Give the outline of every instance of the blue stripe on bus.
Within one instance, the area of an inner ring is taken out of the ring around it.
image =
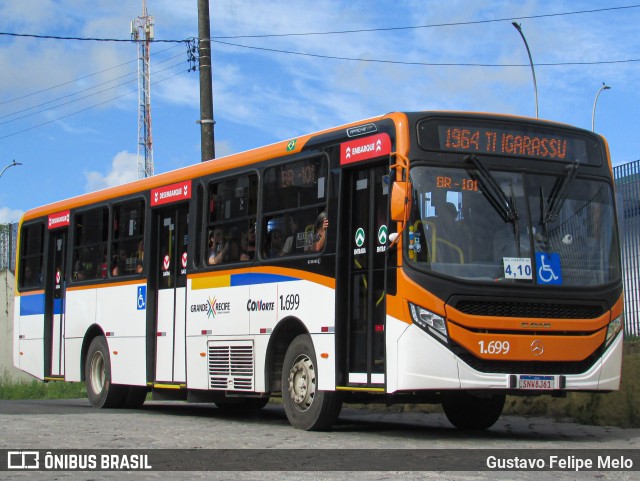
[[[62,313],[62,299],[54,299],[54,314],[58,315]]]
[[[20,301],[20,316],[39,315],[44,315],[45,309],[45,294],[36,294],[34,295],[21,296]],[[62,299],[54,299],[54,311],[53,313],[58,315],[62,313]]]
[[[37,315],[43,315],[44,313],[45,298],[44,294],[35,294],[33,295],[21,296],[20,301],[20,316]]]
[[[230,277],[230,286],[241,286],[272,283],[295,281],[300,279],[294,277],[265,273],[249,273],[245,274],[232,274]]]

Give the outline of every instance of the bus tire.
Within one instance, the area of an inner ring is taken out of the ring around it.
[[[501,415],[504,405],[506,396],[503,394],[495,394],[487,396],[481,396],[463,391],[451,392],[443,393],[442,405],[445,413],[449,421],[457,428],[467,430],[484,430],[489,428],[494,425]]]
[[[331,428],[338,418],[342,405],[342,401],[337,391],[321,391],[317,389],[316,355],[311,338],[307,333],[296,337],[289,346],[285,355],[282,372],[282,394],[284,409],[290,424],[296,428],[309,431],[314,430],[325,430]]]
[[[99,408],[112,408],[121,407],[127,394],[127,390],[125,386],[111,384],[111,370],[108,346],[105,337],[99,336],[92,340],[87,355],[85,366],[85,377],[87,396],[92,406]]]

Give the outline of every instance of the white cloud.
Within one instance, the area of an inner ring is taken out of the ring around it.
[[[25,211],[19,210],[11,209],[7,207],[0,207],[0,224],[13,223],[18,222]]]
[[[137,179],[137,154],[125,151],[121,151],[113,158],[110,171],[105,174],[95,171],[85,173],[86,181],[86,191],[89,192],[123,184],[133,181]]]

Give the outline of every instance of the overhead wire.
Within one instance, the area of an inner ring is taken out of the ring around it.
[[[380,59],[368,59],[327,55],[247,45],[222,41],[222,39],[287,37],[298,36],[335,35],[433,28],[472,25],[518,20],[533,19],[585,14],[639,8],[640,4],[545,14],[470,21],[395,27],[386,27],[371,29],[359,29],[336,31],[227,36],[212,36],[211,42],[232,47],[292,55],[335,60],[404,65],[427,66],[486,67],[528,67],[530,64],[455,63],[451,62],[421,62]],[[0,36],[22,37],[51,40],[61,40],[132,43],[147,41],[154,43],[189,43],[193,39],[158,39],[148,40],[63,36],[0,32]],[[613,64],[639,62],[639,58],[601,61],[563,62],[537,62],[536,66],[559,66]],[[80,78],[1,102],[0,105],[9,103],[94,76],[137,61],[136,59]],[[1,125],[75,102],[124,85],[132,81],[128,81],[123,83],[65,103],[14,119],[0,123]],[[93,89],[127,76],[128,74],[89,88],[1,117],[5,118],[23,112]],[[132,92],[128,92],[113,98],[59,118],[60,120],[125,96]],[[1,137],[1,139],[56,121],[56,119]],[[177,64],[168,68],[174,68]]]
[[[393,31],[419,29],[433,28],[457,26],[463,26],[511,21],[518,20],[526,20],[573,15],[585,14],[628,9],[640,8],[640,4],[623,6],[565,12],[524,16],[506,17],[502,18],[461,22],[452,22],[410,26],[388,27],[365,29],[357,29],[337,31],[313,32],[274,34],[239,35],[233,36],[215,36],[211,39],[265,38],[276,37],[303,36],[331,35]]]
[[[130,90],[119,95],[84,108],[56,118],[10,133],[0,137],[0,140],[32,130],[36,128],[56,122],[100,106],[126,96],[138,91],[136,90]],[[188,73],[188,70],[184,71],[181,71],[162,79],[150,82],[155,85],[175,77],[184,73]]]
[[[467,67],[530,67],[530,64],[513,64],[475,63],[435,62],[399,61],[395,60],[373,59],[368,59],[349,57],[344,57],[293,51],[263,47],[252,46],[215,40],[211,42],[229,46],[255,50],[268,51],[268,52],[302,56],[326,59],[376,63],[423,66],[444,66]],[[640,58],[636,59],[627,59],[603,61],[560,62],[536,62],[536,66],[559,66],[582,65],[614,64],[621,63],[640,62]]]
[[[50,110],[76,102],[90,97],[128,84],[137,80],[137,72],[130,72],[115,78],[75,92],[20,110],[1,116],[0,119],[2,119],[16,115],[20,113],[39,108],[66,98],[72,97],[84,92],[92,90],[102,86],[132,75],[136,75],[136,78],[120,83],[116,85],[73,100],[44,109],[9,120],[0,123],[2,125],[9,123]],[[182,53],[157,62],[155,65],[159,65],[183,55]],[[173,65],[167,68],[172,68],[183,63],[184,61]],[[168,69],[164,69],[155,72],[157,74]]]
[[[0,105],[10,103],[51,90],[84,80],[91,77],[119,68],[132,63],[138,63],[138,58],[111,67],[80,77],[49,87],[13,98],[8,100],[0,101]],[[156,52],[151,53],[151,56],[155,56],[177,47],[176,45]]]

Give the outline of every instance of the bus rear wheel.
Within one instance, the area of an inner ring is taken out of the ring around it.
[[[325,430],[330,428],[336,421],[341,410],[342,402],[338,392],[332,391],[320,391],[317,387],[316,355],[310,335],[304,334],[296,337],[287,350],[284,360],[282,374],[282,395],[285,412],[291,425],[299,429],[308,430]]]
[[[111,370],[108,347],[106,340],[103,336],[97,336],[91,343],[87,355],[85,366],[85,378],[87,394],[89,400],[92,406],[99,408],[111,408],[120,407],[124,402],[127,391],[125,386],[113,385],[111,381]]]
[[[442,403],[443,409],[449,421],[456,427],[460,429],[471,430],[482,430],[490,428],[499,418],[502,412],[504,405],[506,396],[504,394],[478,395],[463,391],[450,392],[443,393]]]

